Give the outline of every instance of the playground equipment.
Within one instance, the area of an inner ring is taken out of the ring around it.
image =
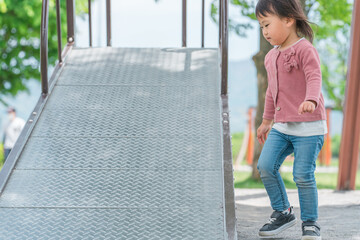
[[[359,0],[355,0],[354,3],[352,19],[351,44],[350,45],[347,80],[345,99],[343,129],[342,138],[339,155],[339,172],[337,190],[354,190],[355,188],[356,175],[358,170],[360,137],[360,94],[359,96],[360,88],[360,80],[359,82],[360,71],[359,67],[360,61],[360,48],[359,44],[360,40],[360,30],[358,26],[360,23],[360,4]]]
[[[89,48],[76,48],[74,30],[74,0],[67,0],[67,44],[62,50],[60,28],[60,1],[56,0],[58,33],[58,63],[49,79],[48,75],[47,50],[49,0],[43,0],[41,38],[41,66],[42,94],[19,139],[0,173],[0,239],[207,239],[237,239],[236,227],[227,87],[228,47],[228,0],[220,0],[219,48],[186,48],[186,1],[183,0],[183,25],[182,48],[163,49],[145,48],[111,48],[111,1],[106,0],[107,38],[107,47],[92,48],[91,20],[89,24]]]

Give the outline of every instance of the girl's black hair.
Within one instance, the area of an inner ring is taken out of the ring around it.
[[[310,40],[310,42],[313,42],[313,38],[314,34],[309,22],[303,10],[299,1],[297,0],[259,0],[256,6],[255,12],[257,17],[263,16],[267,16],[267,14],[273,14],[277,15],[281,18],[292,18],[296,20],[296,27],[298,32],[299,32]]]

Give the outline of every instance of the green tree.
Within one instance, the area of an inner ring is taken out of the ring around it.
[[[345,91],[347,68],[347,61],[348,57],[350,32],[351,27],[352,7],[352,3],[346,0],[333,1],[329,5],[329,1],[317,0],[312,9],[311,20],[317,24],[314,28],[316,35],[315,44],[322,57],[323,86],[327,97],[333,101],[333,106],[335,110],[343,110],[343,104],[345,95]]]
[[[42,0],[0,0],[0,102],[5,105],[4,96],[14,96],[20,91],[27,91],[26,82],[30,79],[40,79],[39,63],[40,59],[40,28],[41,22]],[[48,35],[49,43],[49,65],[54,65],[57,59],[57,44],[55,0],[49,0],[49,31]],[[66,1],[61,1],[61,24],[63,43],[65,43],[66,37]],[[87,10],[86,0],[76,1],[79,15]]]

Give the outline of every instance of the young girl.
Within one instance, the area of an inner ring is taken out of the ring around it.
[[[279,168],[288,154],[294,153],[293,178],[297,186],[301,211],[302,229],[302,240],[309,239],[320,239],[320,225],[316,222],[318,218],[318,200],[316,183],[314,175],[317,156],[323,145],[324,136],[327,132],[324,100],[321,91],[321,73],[319,56],[312,44],[313,32],[298,0],[259,0],[256,9],[256,15],[261,27],[263,35],[270,44],[276,46],[265,56],[265,65],[268,76],[268,86],[266,94],[263,122],[257,131],[257,140],[264,145],[258,163],[258,170],[269,197],[274,211],[269,220],[259,231],[260,236],[272,236],[279,233],[292,226],[296,223],[296,218],[288,200],[283,180],[279,173]]]

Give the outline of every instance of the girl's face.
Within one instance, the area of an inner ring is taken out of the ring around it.
[[[267,16],[260,16],[257,18],[261,27],[264,38],[272,45],[282,45],[287,39],[294,29],[294,24],[295,20],[290,18],[279,18],[279,16],[272,14],[267,14]]]

